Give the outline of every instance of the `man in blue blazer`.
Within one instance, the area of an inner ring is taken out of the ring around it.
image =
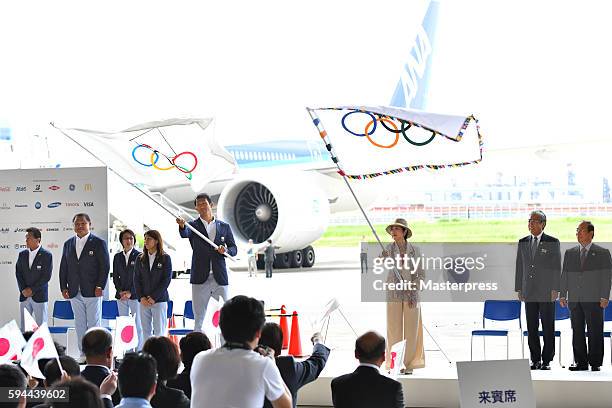
[[[135,323],[139,340],[138,349],[139,351],[144,343],[140,315],[139,299],[136,294],[134,283],[135,266],[140,252],[134,247],[135,241],[135,235],[133,231],[129,229],[125,229],[119,234],[119,239],[123,247],[123,251],[115,254],[113,261],[113,281],[116,291],[116,296],[119,316],[129,316],[130,312],[135,318]]]
[[[107,282],[110,266],[109,256],[106,241],[90,233],[91,220],[87,213],[78,213],[73,218],[75,236],[70,238],[64,243],[59,275],[60,281],[60,288],[64,299],[69,299],[75,316],[75,325],[78,341],[79,350],[81,350],[82,339],[89,328],[101,326],[102,294]]]
[[[31,227],[26,230],[26,244],[27,248],[19,253],[18,259],[16,265],[16,277],[20,293],[19,299],[20,303],[21,330],[25,332],[24,323],[24,309],[34,316],[36,322],[39,326],[47,322],[48,298],[48,283],[51,277],[53,265],[52,260],[52,254],[41,246],[41,231],[37,228]]]
[[[188,238],[193,251],[192,258],[190,283],[192,284],[192,296],[194,316],[195,317],[194,330],[201,331],[206,310],[210,297],[228,299],[229,295],[229,285],[224,253],[234,256],[238,253],[231,228],[228,224],[213,217],[212,210],[212,203],[209,195],[201,193],[194,200],[195,207],[200,217],[188,223],[220,247],[217,250],[185,226],[185,220],[177,218],[181,237]],[[212,269],[213,278],[209,278]]]

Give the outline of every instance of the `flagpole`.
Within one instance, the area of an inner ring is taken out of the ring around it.
[[[50,125],[91,155],[92,156],[103,164],[111,171],[120,178],[134,188],[140,192],[157,205],[175,218],[179,216],[175,214],[169,209],[150,195],[147,192],[128,180],[111,167],[107,165],[104,161],[91,151],[61,129],[55,126],[54,122],[50,122]],[[216,250],[220,247],[187,222],[184,225],[209,244]],[[226,252],[222,254],[235,262],[237,260]]]
[[[333,146],[326,138],[328,137],[327,132],[323,127],[322,122],[312,108],[306,108],[313,123],[316,127],[322,140],[324,141],[326,148],[330,155],[338,170],[338,174],[341,176],[363,215],[378,243],[382,250],[385,251],[385,248],[380,239],[355,193],[347,179],[345,172],[340,167],[338,158],[333,152]],[[423,322],[423,327],[429,336],[434,342],[449,364],[452,364],[452,362],[434,337]],[[395,276],[400,283],[403,279],[394,264],[393,269]]]

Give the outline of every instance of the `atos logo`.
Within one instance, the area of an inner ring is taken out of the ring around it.
[[[52,249],[56,249],[58,248],[58,244],[54,243],[49,243],[47,246],[47,248]]]
[[[25,186],[17,186],[16,188],[16,192],[25,192],[27,191],[27,187]]]
[[[9,192],[11,191],[10,187],[6,186],[0,186],[0,192]]]
[[[93,207],[94,205],[94,203],[92,202],[83,202],[83,205],[86,207]]]
[[[69,186],[69,190],[71,191],[75,191],[76,187],[74,184],[70,184]]]
[[[53,186],[49,186],[48,188],[53,191],[56,191],[60,189],[60,187],[56,185],[51,185]]]
[[[42,205],[40,202],[36,202],[35,204],[35,208],[38,209],[40,209]]]
[[[79,207],[80,205],[79,203],[75,202],[66,202],[64,205],[67,207]]]
[[[20,249],[24,249],[28,247],[24,244],[15,244],[14,247],[16,250]]]
[[[57,227],[50,227],[46,228],[46,231],[49,232],[55,232],[59,231],[59,228]]]
[[[56,208],[62,205],[61,204],[60,202],[52,202],[47,205],[48,208]]]
[[[26,229],[24,228],[19,227],[15,228],[14,232],[16,233],[21,232],[26,232]]]

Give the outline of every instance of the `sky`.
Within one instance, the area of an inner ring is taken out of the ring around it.
[[[60,137],[46,124],[53,120],[60,126],[115,131],[143,122],[174,117],[216,117],[216,134],[226,145],[264,140],[318,137],[303,107],[339,104],[388,104],[427,2],[423,0],[401,1],[326,1],[290,2],[275,0],[260,2],[230,0],[169,2],[149,1],[107,1],[1,2],[0,11],[0,122],[15,128],[15,133],[34,133]],[[612,3],[605,1],[441,0],[431,79],[428,110],[445,113],[474,113],[480,118],[488,147],[511,147],[543,143],[611,138],[607,117],[608,98],[612,91],[612,55],[608,50],[612,29],[607,19],[612,15]]]

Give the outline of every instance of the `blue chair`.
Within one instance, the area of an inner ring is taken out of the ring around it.
[[[119,316],[118,305],[118,304],[116,300],[104,300],[102,303],[102,319],[107,320],[117,320],[115,319]]]
[[[193,331],[193,329],[186,328],[186,319],[194,320],[193,305],[191,300],[185,301],[183,316],[183,328],[172,329],[168,330],[170,335],[178,335],[183,336]]]
[[[555,321],[568,320],[570,316],[569,308],[565,308],[561,307],[558,299],[555,303]],[[559,339],[558,358],[560,366],[563,367],[561,355],[562,345],[562,338],[560,330],[555,330],[554,335]],[[528,330],[523,331],[523,336],[526,337],[528,336]],[[539,330],[539,336],[542,337],[543,335],[543,331]],[[524,356],[524,346],[523,348],[523,358]]]
[[[483,337],[483,345],[485,360],[486,358],[486,337],[490,336],[495,337],[506,337],[507,355],[507,359],[509,359],[509,340],[508,338],[509,330],[498,330],[486,329],[486,320],[503,321],[518,320],[519,331],[522,331],[521,314],[521,302],[517,300],[488,300],[484,302],[483,323],[483,329],[472,331],[471,342],[471,360],[473,360],[473,340],[474,336],[479,336]],[[521,345],[523,345],[523,339],[521,336]]]
[[[70,301],[66,300],[56,300],[53,305],[52,320],[52,326],[48,327],[51,334],[67,334],[68,329],[74,326],[55,326],[55,318],[63,320],[74,320],[74,316]]]
[[[173,314],[173,301],[171,300],[170,299],[167,303],[167,318],[170,319],[172,318]]]
[[[608,305],[604,311],[604,325],[605,323],[606,322],[611,322],[612,320],[612,302],[609,302]],[[604,330],[603,335],[604,333],[604,338],[610,338],[610,343],[611,365],[612,363],[612,331],[610,330]]]

